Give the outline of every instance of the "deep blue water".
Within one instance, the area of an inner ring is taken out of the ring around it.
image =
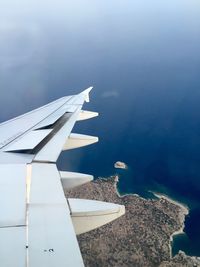
[[[17,3],[10,0],[0,4],[0,121],[5,120],[63,96],[74,93],[93,85],[94,89],[91,95],[91,103],[84,108],[99,111],[100,117],[77,124],[74,131],[99,136],[100,142],[95,145],[62,154],[59,161],[59,167],[66,170],[94,173],[95,177],[112,175],[118,172],[113,167],[114,162],[118,160],[124,161],[130,168],[126,171],[120,171],[119,190],[123,193],[137,193],[146,197],[151,197],[148,191],[153,190],[166,193],[170,196],[188,205],[191,211],[186,220],[185,237],[180,236],[175,239],[173,249],[175,254],[180,248],[192,255],[200,255],[200,235],[198,224],[200,217],[200,55],[200,4],[198,0],[176,0],[160,1],[156,0],[80,1],[66,1],[60,0],[55,3],[31,1],[27,3],[22,0]]]

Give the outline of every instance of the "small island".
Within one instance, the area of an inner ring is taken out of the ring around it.
[[[171,250],[171,246],[172,236],[176,233],[183,231],[185,216],[189,213],[187,208],[165,197],[159,196],[159,199],[145,199],[139,196],[131,194],[122,196],[118,193],[117,188],[118,176],[114,176],[109,178],[100,178],[92,182],[71,190],[65,192],[67,197],[75,197],[88,199],[92,199],[111,202],[125,205],[126,209],[126,214],[113,222],[87,233],[78,236],[78,240],[84,261],[86,267],[134,267],[189,267],[200,266],[200,259],[196,257],[191,257],[180,251],[175,257],[172,257]]]
[[[127,169],[127,166],[124,162],[118,161],[116,163],[115,161],[114,167],[116,168],[123,169]]]

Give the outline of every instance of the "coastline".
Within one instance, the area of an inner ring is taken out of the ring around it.
[[[157,192],[152,191],[148,191],[151,193],[156,197],[159,199],[164,199],[173,204],[179,207],[180,207],[181,211],[182,211],[181,214],[183,217],[183,221],[182,226],[178,230],[173,232],[170,236],[169,242],[170,258],[174,257],[173,256],[172,253],[172,249],[173,237],[177,235],[184,234],[185,234],[184,230],[185,226],[184,221],[185,223],[185,218],[189,213],[189,208],[188,206],[184,204],[174,200],[168,196]],[[117,184],[119,180],[119,176],[117,174],[114,178],[114,185],[116,193],[118,196],[118,197],[122,198],[125,196],[131,195],[136,196],[142,198],[140,195],[132,193],[121,195],[119,191],[118,190]]]
[[[146,199],[134,194],[129,193],[124,195],[119,192],[117,187],[118,175],[114,175],[107,178],[101,178],[76,188],[65,192],[68,197],[74,198],[93,199],[101,201],[111,202],[125,205],[126,209],[126,214],[119,219],[92,231],[78,236],[78,240],[84,261],[88,267],[92,267],[99,263],[99,266],[109,266],[113,267],[117,264],[122,267],[131,266],[144,266],[155,267],[153,266],[167,267],[172,266],[177,267],[200,266],[200,260],[195,257],[188,256],[183,252],[180,251],[172,257],[171,243],[174,235],[183,234],[185,214],[189,212],[185,206],[158,193],[156,199]],[[159,200],[159,198],[165,198],[165,200]],[[127,255],[133,255],[133,257],[127,257]]]
[[[170,255],[171,259],[173,257],[172,253],[172,249],[173,237],[177,235],[184,234],[185,234],[184,230],[185,226],[185,215],[186,217],[189,213],[189,208],[188,206],[184,204],[174,200],[167,196],[163,194],[158,193],[151,191],[150,192],[159,199],[164,199],[180,207],[182,211],[182,216],[183,214],[184,219],[183,223],[180,229],[174,232],[170,235],[169,247],[170,251]]]
[[[173,257],[172,252],[172,245],[174,236],[178,235],[185,234],[184,230],[185,226],[184,221],[185,223],[185,218],[189,213],[189,207],[186,205],[178,201],[174,200],[168,196],[167,195],[152,191],[148,191],[151,193],[156,197],[159,199],[164,199],[173,204],[181,208],[182,213],[180,214],[182,215],[184,219],[182,225],[178,230],[173,232],[170,236],[169,242],[170,258],[172,258]],[[114,185],[116,193],[118,196],[118,197],[122,198],[125,196],[131,195],[136,196],[142,198],[140,195],[132,193],[121,195],[118,189],[117,184],[119,180],[119,176],[117,174],[114,179]]]
[[[187,205],[175,200],[174,200],[168,196],[164,194],[159,193],[152,191],[148,191],[150,192],[155,196],[160,199],[162,198],[165,199],[170,202],[180,207],[182,210],[184,214],[184,215],[188,215],[189,213],[189,207]]]
[[[184,229],[184,224],[181,228],[170,235],[169,247],[170,251],[170,257],[172,258],[173,257],[172,252],[172,245],[174,236],[182,234],[185,234]]]
[[[134,193],[120,194],[119,190],[118,189],[117,184],[119,181],[119,176],[117,175],[115,175],[114,180],[115,184],[114,182],[114,186],[116,193],[118,197],[122,198],[126,196],[131,196],[129,195],[139,197],[142,199],[145,199],[138,194]]]

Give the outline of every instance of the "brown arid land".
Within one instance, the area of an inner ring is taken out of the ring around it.
[[[100,178],[92,182],[71,190],[65,192],[67,197],[71,197],[87,199],[91,199],[116,203],[125,205],[126,210],[126,214],[117,220],[87,233],[78,236],[78,240],[84,261],[86,267],[175,267],[191,267],[200,266],[200,259],[195,257],[191,257],[180,251],[174,258],[171,254],[171,242],[173,234],[183,231],[185,217],[188,212],[187,208],[166,198],[161,197],[158,199],[144,199],[137,195],[132,194],[120,196],[117,190],[117,185],[118,177],[114,176],[109,178]]]

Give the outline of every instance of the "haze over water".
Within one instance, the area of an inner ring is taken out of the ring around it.
[[[143,196],[150,197],[149,190],[162,192],[188,205],[192,209],[186,220],[185,237],[177,237],[174,243],[174,253],[181,249],[192,255],[200,255],[200,231],[198,225],[200,218],[200,52],[200,1],[172,0],[165,1],[153,0],[128,0],[74,1],[38,2],[12,1],[1,2],[0,10],[0,120],[3,121],[63,96],[76,93],[92,85],[94,89],[91,95],[91,103],[84,108],[100,112],[100,118],[80,123],[73,129],[77,132],[99,136],[100,142],[96,145],[62,154],[59,163],[60,168],[67,170],[93,173],[96,177],[116,174],[113,163],[118,160],[124,161],[129,167],[128,171],[120,171],[119,190],[124,193],[138,193]]]

